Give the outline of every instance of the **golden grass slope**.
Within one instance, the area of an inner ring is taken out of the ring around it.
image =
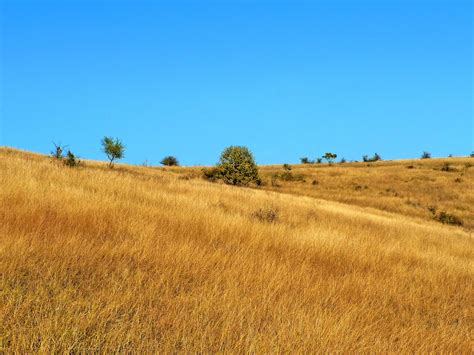
[[[472,352],[473,320],[473,270],[474,244],[469,229],[444,225],[430,220],[358,206],[304,196],[214,184],[159,169],[121,165],[111,170],[101,163],[87,162],[85,167],[74,169],[54,165],[47,157],[1,148],[0,153],[0,352],[125,351],[200,352],[414,352],[441,352],[468,353]],[[278,222],[268,223],[251,217],[258,208],[278,209]],[[463,218],[473,219],[469,211]]]

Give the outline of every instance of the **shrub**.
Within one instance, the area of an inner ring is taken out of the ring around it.
[[[421,159],[430,159],[431,157],[431,153],[430,153],[426,151],[424,151],[421,156]]]
[[[316,161],[318,164],[322,163],[322,158],[320,157],[319,156],[316,160]]]
[[[112,168],[113,166],[113,161],[117,159],[122,159],[124,156],[124,150],[125,148],[122,142],[117,138],[114,139],[110,137],[104,137],[101,142],[103,148],[103,152],[107,155],[107,157],[109,160],[109,167]]]
[[[292,167],[288,164],[284,163],[286,164],[283,164],[283,169],[289,171],[293,170],[292,169]]]
[[[346,163],[346,159],[345,158],[341,158],[340,163]]]
[[[52,158],[56,159],[57,160],[62,160],[63,158],[63,152],[65,147],[60,144],[53,143],[54,147],[54,149],[51,153]]]
[[[455,225],[461,226],[463,224],[462,220],[458,217],[445,211],[443,211],[437,212],[437,208],[434,206],[429,206],[428,209],[431,214],[433,219],[438,221],[444,224]]]
[[[217,167],[214,167],[210,168],[203,168],[202,171],[202,177],[206,180],[211,181],[209,182],[214,182],[222,178],[222,174],[221,170]]]
[[[472,153],[471,151],[470,157],[473,158],[474,158],[474,150]]]
[[[63,153],[65,148],[66,147],[59,144],[53,143],[55,148],[54,149],[51,153],[52,158],[56,160],[59,163],[63,162],[62,163],[66,166],[71,167],[75,167],[79,165],[81,162],[69,149],[64,157]]]
[[[452,168],[450,164],[445,162],[440,169],[441,171],[448,172],[456,170]]]
[[[327,160],[327,162],[331,164],[333,161],[333,160],[337,158],[337,154],[332,153],[330,152],[326,152],[322,158],[326,160]]]
[[[68,151],[64,160],[64,164],[69,167],[75,167],[79,165],[81,163],[79,159],[69,150]]]
[[[372,162],[373,160],[373,162],[382,160],[381,156],[377,153],[375,153],[371,159]]]
[[[227,184],[233,185],[246,186],[252,183],[259,185],[262,183],[258,173],[258,168],[255,162],[252,154],[248,148],[243,146],[229,146],[222,152],[218,166],[221,171],[223,181]]]
[[[370,158],[369,159],[368,155],[363,155],[362,159],[363,159],[364,162],[375,162],[383,159],[381,157],[378,153],[376,153]]]
[[[311,164],[315,162],[312,161],[308,159],[310,158],[305,157],[301,157],[303,158],[300,158],[301,163],[304,164]]]
[[[278,212],[276,209],[270,208],[260,208],[251,214],[252,218],[253,218],[261,222],[272,223],[274,223],[278,221],[279,215],[278,217]]]
[[[161,164],[165,166],[179,166],[179,163],[176,157],[172,156],[167,156],[163,158],[160,163]]]

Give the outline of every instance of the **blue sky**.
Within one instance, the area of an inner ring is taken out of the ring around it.
[[[0,99],[0,144],[49,154],[53,141],[68,145],[80,157],[104,160],[99,141],[105,135],[119,137],[127,145],[125,162],[158,164],[163,156],[173,154],[185,165],[214,164],[226,145],[247,145],[260,163],[295,163],[302,156],[313,158],[329,150],[349,160],[377,152],[385,159],[418,157],[424,149],[436,156],[467,155],[473,150],[473,6],[471,1],[444,0],[312,1],[215,1],[73,0],[51,1],[1,0]]]

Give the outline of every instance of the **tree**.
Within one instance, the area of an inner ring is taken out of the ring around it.
[[[163,158],[160,163],[163,165],[168,166],[179,166],[179,163],[176,157],[172,156],[167,156]]]
[[[51,153],[51,155],[54,159],[61,160],[63,159],[63,152],[65,148],[65,146],[63,146],[59,143],[57,144],[53,142],[54,148],[54,149]]]
[[[124,156],[124,150],[125,148],[122,142],[117,138],[114,139],[110,137],[104,137],[101,142],[103,149],[103,151],[107,156],[109,160],[109,167],[112,168],[113,166],[113,161],[116,159],[122,159]]]
[[[372,156],[371,161],[375,162],[376,161],[382,160],[381,156],[377,153],[375,153],[373,157]]]
[[[300,158],[301,163],[304,164],[309,164],[310,162],[308,158],[307,157],[304,157]]]
[[[225,183],[233,185],[247,186],[251,183],[260,184],[261,180],[258,174],[258,169],[252,154],[248,148],[243,146],[230,146],[225,148],[221,155],[217,166]]]
[[[328,163],[332,163],[334,159],[338,158],[337,157],[337,154],[332,153],[330,152],[326,152],[322,158],[326,160],[327,160]]]
[[[421,159],[430,159],[431,157],[431,153],[430,153],[426,151],[424,151],[421,156]]]

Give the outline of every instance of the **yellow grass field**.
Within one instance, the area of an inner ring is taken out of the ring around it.
[[[474,329],[474,188],[474,158],[458,158],[347,164],[294,166],[291,172],[302,181],[273,181],[271,175],[282,170],[281,166],[265,166],[260,169],[266,185],[259,188],[242,188],[207,182],[199,177],[199,168],[157,168],[119,164],[112,170],[103,162],[86,161],[84,167],[70,168],[53,163],[49,157],[0,147],[0,353],[63,352],[329,352],[429,352],[472,353]],[[463,226],[445,225],[431,218],[429,205],[461,218]],[[275,211],[277,218],[273,223],[255,217],[258,209]],[[439,170],[448,161],[452,171]]]

